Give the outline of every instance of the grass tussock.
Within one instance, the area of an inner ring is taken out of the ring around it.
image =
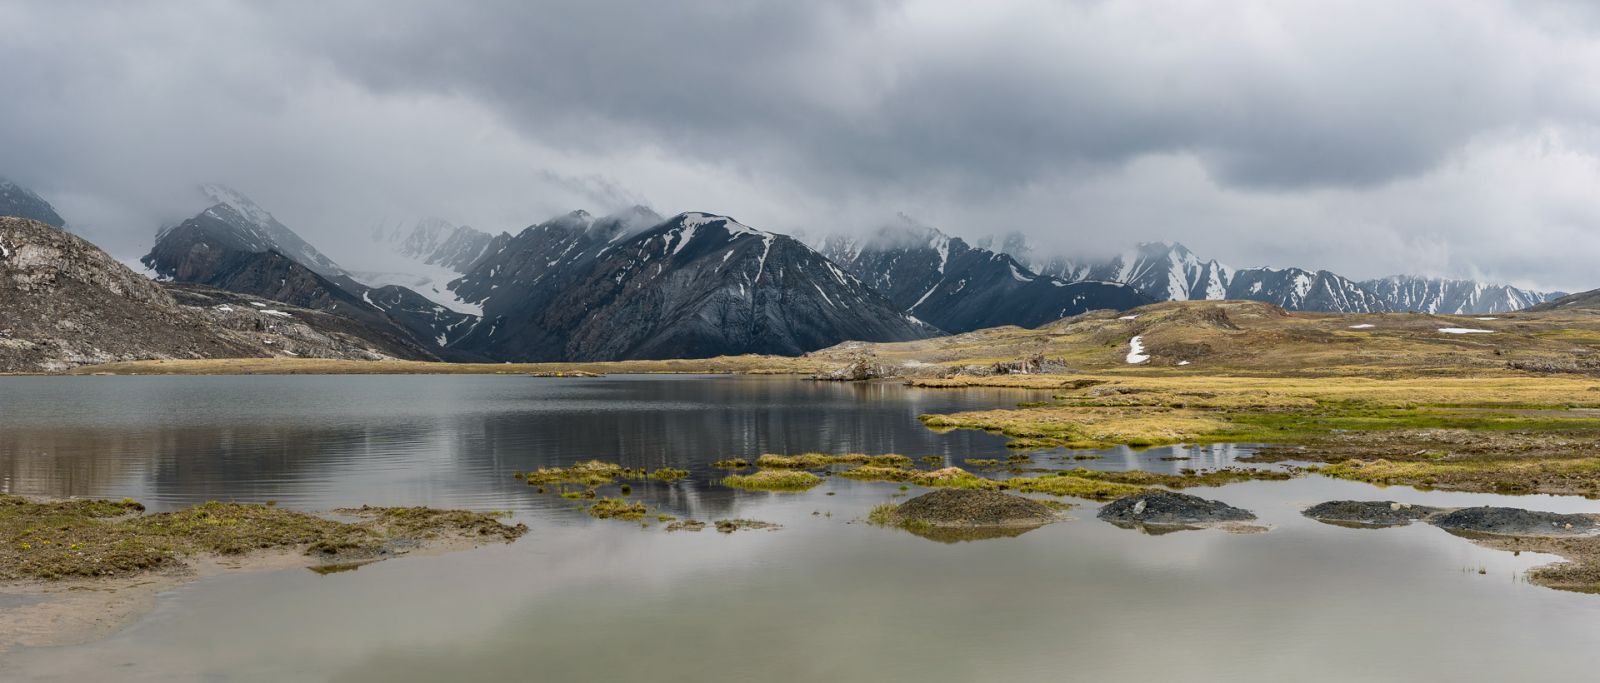
[[[688,470],[672,468],[661,468],[651,472],[649,476],[652,479],[663,481],[673,481],[689,477],[690,474]]]
[[[730,475],[722,479],[721,483],[726,487],[748,490],[793,492],[808,490],[822,483],[822,478],[809,472],[793,470],[762,470],[746,475]]]
[[[742,469],[750,467],[751,463],[747,460],[743,458],[729,458],[715,461],[711,466],[721,469]]]
[[[649,511],[643,503],[613,498],[600,498],[587,508],[587,513],[598,519],[611,519],[642,520]]]
[[[597,460],[591,460],[563,468],[541,468],[533,472],[522,474],[528,485],[578,485],[592,488],[612,484],[619,478],[634,478],[643,475],[642,471],[635,471],[613,463],[608,463]]]

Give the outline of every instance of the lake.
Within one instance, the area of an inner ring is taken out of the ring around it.
[[[948,462],[1009,456],[1002,437],[974,432],[933,433],[916,421],[917,414],[1010,406],[1049,394],[999,389],[919,390],[893,384],[820,383],[781,377],[264,376],[256,377],[0,377],[0,492],[136,498],[158,511],[209,500],[267,501],[310,511],[350,505],[424,505],[510,511],[532,531],[513,544],[433,557],[404,558],[325,576],[302,570],[221,575],[164,594],[155,610],[107,639],[81,646],[27,649],[0,655],[0,680],[407,681],[468,680],[1065,680],[1114,677],[1253,680],[1586,680],[1600,667],[1600,598],[1530,586],[1520,574],[1554,557],[1485,550],[1428,525],[1378,530],[1340,528],[1304,519],[1299,509],[1332,499],[1389,499],[1434,505],[1505,505],[1563,512],[1600,512],[1595,500],[1391,490],[1314,476],[1188,491],[1252,510],[1270,531],[1247,535],[1208,530],[1150,536],[1095,520],[1097,504],[1081,501],[1068,520],[1009,538],[948,544],[858,522],[875,504],[904,499],[897,485],[834,478],[804,494],[745,492],[719,487],[711,462],[724,457],[812,451],[936,455]],[[633,496],[681,517],[758,519],[783,524],[781,531],[666,533],[660,526],[589,518],[568,501],[516,481],[511,473],[593,458],[635,467],[690,469],[688,481],[633,483]],[[1036,466],[1158,470],[1229,465],[1248,445],[1099,450],[1099,460],[1071,461],[1057,450],[1035,453]]]

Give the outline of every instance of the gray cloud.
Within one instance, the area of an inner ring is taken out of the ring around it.
[[[132,250],[161,221],[182,217],[187,186],[213,177],[240,187],[318,242],[347,242],[381,216],[433,214],[491,229],[509,229],[572,208],[647,202],[664,211],[721,210],[770,229],[856,229],[902,210],[961,235],[1021,230],[1047,249],[1104,252],[1141,239],[1175,239],[1232,264],[1306,265],[1364,277],[1406,270],[1569,288],[1596,287],[1586,254],[1600,253],[1600,209],[1585,198],[1600,179],[1592,121],[1599,121],[1600,19],[1588,3],[1560,1],[1041,2],[438,2],[372,0],[346,2],[113,4],[25,2],[0,6],[0,57],[8,103],[0,106],[0,171],[32,183],[97,238]]]

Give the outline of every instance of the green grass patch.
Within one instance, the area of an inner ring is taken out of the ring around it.
[[[792,470],[761,470],[748,475],[730,475],[720,480],[724,486],[746,490],[779,491],[791,492],[808,490],[822,483],[822,478],[809,472]]]

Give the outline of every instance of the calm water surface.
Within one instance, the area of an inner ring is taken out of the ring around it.
[[[1000,438],[970,431],[936,435],[915,421],[916,414],[1008,406],[1041,394],[998,390],[939,391],[742,377],[557,378],[393,377],[0,378],[0,491],[138,498],[159,509],[212,499],[267,500],[309,510],[356,504],[418,504],[511,510],[533,530],[517,543],[438,557],[401,559],[326,577],[303,571],[218,576],[172,591],[150,615],[108,639],[84,646],[25,650],[0,656],[0,680],[407,681],[460,680],[1072,680],[1111,677],[1250,680],[1590,680],[1600,667],[1600,598],[1528,586],[1520,573],[1553,558],[1486,551],[1431,527],[1360,531],[1318,524],[1297,514],[1305,505],[1338,498],[1392,499],[1437,505],[1503,504],[1558,511],[1600,511],[1593,500],[1388,490],[1319,478],[1244,483],[1197,492],[1255,511],[1272,530],[1251,536],[1199,530],[1151,537],[1097,521],[1093,503],[1071,511],[1076,519],[1009,538],[949,545],[852,521],[901,493],[895,485],[834,479],[803,495],[736,492],[716,486],[711,460],[766,452],[849,451],[988,458],[1008,455]],[[782,523],[780,532],[674,533],[593,519],[512,479],[510,472],[590,458],[694,471],[688,482],[635,484],[635,495],[674,514],[707,520],[737,516]],[[1247,447],[1100,451],[1100,461],[1062,461],[1060,452],[1040,453],[1036,465],[1162,470],[1227,465]]]

